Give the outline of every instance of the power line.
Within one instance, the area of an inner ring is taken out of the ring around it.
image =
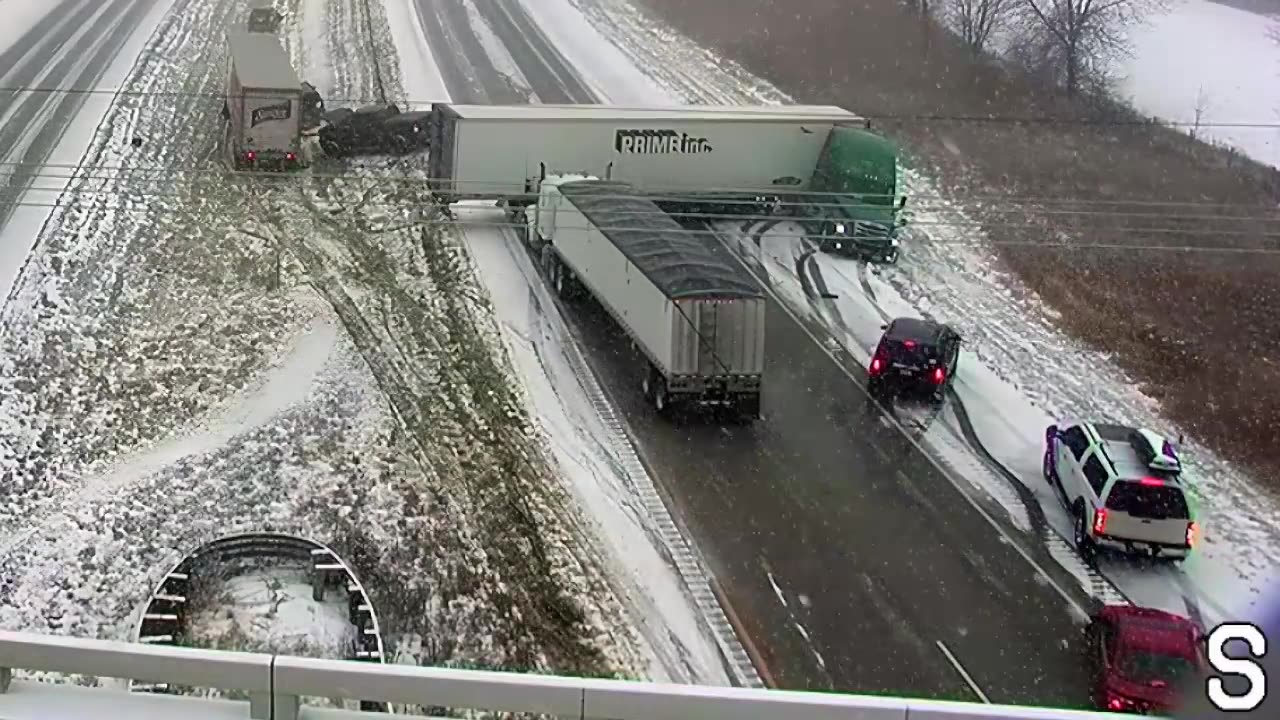
[[[1280,122],[1224,122],[1156,120],[1137,118],[1128,120],[1101,118],[1067,118],[1044,116],[978,115],[962,115],[919,113],[873,113],[853,115],[859,120],[865,120],[901,123],[1005,124],[1010,125],[1053,125],[1119,127],[1161,126],[1207,128],[1280,129]],[[208,92],[136,90],[120,88],[71,88],[16,85],[18,86],[0,86],[0,92],[16,94],[99,95],[146,97],[194,97],[220,101],[226,99],[226,93]],[[376,97],[325,98],[326,103],[333,102],[356,105],[378,104],[384,101]],[[442,102],[438,99],[403,99],[400,104],[415,106],[426,106]],[[653,110],[655,107],[610,105],[617,110]],[[766,106],[761,106],[760,114],[770,113]]]
[[[968,242],[934,239],[933,244],[950,246],[973,247],[1005,246],[1071,250],[1126,250],[1176,253],[1181,252],[1264,255],[1280,255],[1280,247],[1234,247],[1219,245],[1110,243],[1077,243],[1065,241],[1018,241],[985,239]],[[985,229],[990,228],[1014,228],[1044,230],[1040,225],[1029,223],[995,223],[923,221],[912,226]],[[416,223],[425,226],[523,228],[523,224],[500,221],[483,221],[434,218]],[[1210,232],[1193,233],[1205,237],[1244,237],[1256,239],[1280,239],[1280,232],[1256,232],[1215,230]],[[1116,229],[1127,234],[1170,235],[1194,234],[1181,229],[1140,227]],[[25,201],[0,202],[0,206],[33,207],[56,209],[74,207],[67,203],[36,203]],[[724,234],[721,230],[678,227],[663,230],[677,234],[718,236]],[[138,212],[144,212],[148,209],[122,203],[116,205],[90,204],[90,208]],[[652,226],[609,225],[593,227],[603,231],[652,231]],[[718,217],[689,212],[690,216],[711,221],[719,219],[725,222],[745,222],[745,218],[735,215]],[[178,197],[171,194],[152,194],[141,197]],[[564,225],[568,229],[587,229],[586,226]],[[776,217],[762,216],[760,221],[781,220]],[[492,208],[474,208],[482,211]]]
[[[1274,222],[1280,220],[1280,211],[1271,205],[1187,201],[1117,200],[1097,200],[1008,195],[972,196],[953,196],[908,194],[911,208],[931,201],[946,205],[947,212],[964,212],[949,206],[958,204],[1001,203],[1031,206],[1010,208],[985,206],[980,211],[1003,213],[1031,211],[1041,215],[1132,217],[1160,217],[1168,219]],[[228,180],[247,179],[275,185],[301,184],[307,180],[338,180],[369,185],[403,185],[429,187],[434,183],[457,185],[507,186],[514,192],[524,191],[517,183],[499,181],[434,179],[424,176],[406,176],[366,175],[350,173],[308,173],[304,175],[277,175],[248,171],[231,171],[224,169],[197,170],[174,167],[140,168],[101,165],[87,166],[27,164],[38,169],[54,167],[70,170],[68,174],[14,171],[11,176],[21,179],[127,181],[132,183],[169,182],[180,179],[205,184],[214,182],[225,185]],[[1241,216],[1219,215],[1176,215],[1138,212],[1041,208],[1037,205],[1073,205],[1113,207],[1252,209],[1267,214]],[[639,190],[633,193],[602,197],[641,197],[657,202],[677,202],[708,193],[732,193],[749,195],[777,193],[774,189],[746,188],[697,188],[681,195],[678,187],[664,186],[651,192]],[[888,204],[871,202],[851,203],[846,201],[827,203],[806,199],[802,203],[782,201],[780,207],[796,206],[862,209],[883,209]],[[848,193],[820,191],[784,192],[788,196],[819,199],[849,197]],[[754,199],[717,198],[718,204],[749,206],[757,203]],[[41,188],[32,186],[30,192],[80,192],[70,188]],[[858,198],[890,200],[895,196],[887,194],[862,193]],[[104,173],[76,172],[81,168],[119,171]],[[18,165],[18,163],[0,163],[0,167]],[[84,190],[99,193],[106,190]]]
[[[1169,222],[1280,223],[1280,211],[1264,215],[1231,215],[1077,209],[1050,209],[1016,205],[1012,207],[987,206],[980,209],[983,214],[1009,215],[1021,213],[1061,218],[1149,219]],[[173,177],[136,179],[113,175],[83,175],[65,176],[45,174],[32,174],[26,177],[42,179],[95,179],[107,181],[127,179],[144,188],[40,187],[33,185],[25,189],[25,193],[43,193],[73,196],[129,196],[185,198],[189,195],[176,192],[156,193],[145,190],[145,185],[168,184],[173,182]],[[831,203],[806,200],[802,202],[780,202],[778,208],[803,208],[807,210],[888,210],[884,203]],[[731,220],[771,220],[790,217],[786,212],[777,214],[681,212],[661,212],[677,217],[698,217]],[[655,203],[670,202],[686,202],[697,196],[633,193],[623,194],[602,194],[596,197],[620,199],[640,197]],[[189,179],[186,188],[198,187],[203,191],[215,185],[232,193],[249,194],[249,188],[239,189],[225,183],[225,178],[210,174],[200,179]],[[334,175],[329,177],[362,183],[375,187],[382,184],[402,183],[425,185],[429,180],[412,178],[405,179]],[[910,212],[933,212],[960,213],[952,207],[954,201],[938,198],[939,206],[918,202],[911,206]],[[720,205],[750,207],[759,203],[748,199],[718,199],[714,201]],[[848,217],[832,213],[809,217],[815,221],[852,222]],[[977,226],[986,226],[980,219],[955,223]],[[290,178],[280,178],[280,184],[289,184]],[[1193,229],[1169,229],[1190,232],[1200,232]],[[832,194],[826,193],[813,193],[821,198]],[[912,225],[928,221],[912,221]]]

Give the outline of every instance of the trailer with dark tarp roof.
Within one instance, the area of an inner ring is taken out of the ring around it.
[[[756,278],[712,235],[691,233],[626,183],[578,177],[549,177],[541,183],[538,204],[532,208],[524,232],[554,290],[563,300],[571,301],[590,294],[614,319],[648,361],[639,380],[647,399],[664,415],[673,407],[690,404],[725,406],[750,419],[759,418],[764,355],[765,295]]]

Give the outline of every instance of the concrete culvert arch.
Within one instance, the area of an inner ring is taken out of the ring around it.
[[[158,645],[212,647],[381,663],[387,662],[380,624],[368,593],[354,571],[333,549],[313,540],[279,533],[245,533],[219,538],[196,549],[166,572],[150,595],[136,622],[135,642]],[[265,600],[271,620],[279,620],[290,610],[292,626],[281,640],[255,618],[246,633],[231,602],[242,598],[246,583],[254,583],[271,595]],[[301,648],[287,639],[304,628],[315,617],[316,635],[323,641]],[[133,682],[130,689],[141,692],[171,693],[180,691],[167,685]],[[384,703],[361,702],[361,710],[391,711]],[[225,631],[210,640],[210,626]]]

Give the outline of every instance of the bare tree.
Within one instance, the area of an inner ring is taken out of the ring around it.
[[[992,36],[1007,27],[1021,9],[1020,0],[948,0],[948,8],[963,42],[968,46],[975,55],[981,54],[986,48]]]
[[[1046,53],[1045,59],[1054,65],[1059,81],[1069,95],[1077,94],[1089,76],[1097,77],[1105,73],[1106,62],[1128,51],[1124,30],[1140,21],[1150,12],[1164,5],[1164,0],[1023,0],[1030,30]]]
[[[1190,135],[1193,139],[1197,138],[1202,122],[1210,106],[1211,101],[1208,95],[1202,86],[1198,90],[1195,100],[1194,111],[1194,123]]]

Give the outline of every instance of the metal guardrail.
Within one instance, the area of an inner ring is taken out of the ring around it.
[[[550,714],[561,718],[631,720],[1103,720],[1117,716],[1101,713],[895,698],[737,688],[689,686],[376,664],[158,646],[0,631],[0,698],[0,716],[8,717],[6,697],[16,705],[28,684],[20,683],[9,693],[14,670],[45,671],[248,691],[245,716],[257,720],[299,720],[302,696],[338,697],[436,707]],[[200,700],[192,699],[189,713],[181,699],[169,697],[167,706],[187,720],[200,719]],[[121,692],[103,689],[93,715],[110,719],[112,698],[119,702]],[[349,712],[342,718],[386,718],[378,713]]]

